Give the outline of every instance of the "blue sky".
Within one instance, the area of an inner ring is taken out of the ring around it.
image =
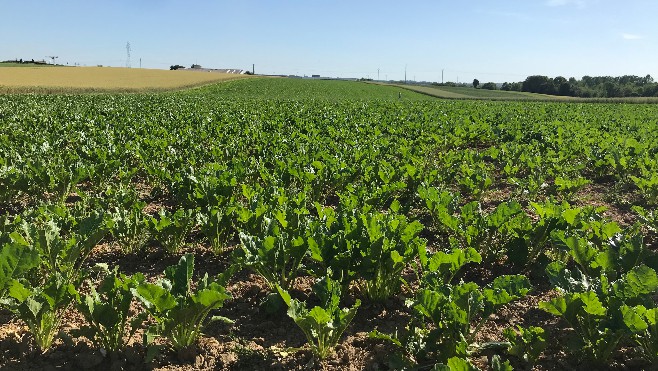
[[[249,68],[255,63],[257,73],[288,74],[377,78],[378,70],[380,79],[403,79],[406,65],[408,79],[440,81],[443,69],[445,81],[521,81],[531,74],[580,78],[584,75],[651,75],[658,79],[658,2],[654,0],[472,0],[465,1],[419,0],[398,1],[375,0],[199,0],[195,1],[165,0],[0,0],[0,60],[19,58],[41,59],[48,55],[57,55],[62,64],[126,66],[126,42],[131,44],[132,67],[138,67],[140,57],[143,67],[165,69],[174,64],[190,65],[195,63],[214,68]]]

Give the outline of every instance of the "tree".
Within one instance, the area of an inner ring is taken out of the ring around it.
[[[482,85],[482,89],[491,90],[497,90],[497,85],[493,82],[488,82]]]
[[[526,78],[522,86],[522,91],[526,92],[546,94],[555,94],[555,88],[552,80],[546,76],[537,75],[533,75]]]
[[[585,76],[583,76],[581,80],[584,85],[588,87],[591,87],[595,85],[594,83],[594,79],[591,77],[587,75]]]
[[[478,87],[480,83],[478,79],[474,79],[472,85],[473,83],[473,87],[476,88]]]
[[[608,98],[616,97],[620,96],[620,91],[619,86],[615,84],[611,81],[607,81],[603,84],[603,88],[605,93],[605,97],[610,97]]]
[[[652,76],[648,74],[642,79],[642,83],[643,85],[648,84],[650,84],[654,82],[654,80]]]
[[[553,79],[553,84],[556,86],[558,86],[562,84],[567,82],[566,78],[565,78],[561,76],[558,76]]]
[[[574,95],[574,91],[572,85],[568,82],[565,81],[555,86],[557,86],[557,94],[563,96],[572,96]]]
[[[522,84],[519,82],[514,82],[512,83],[507,82],[503,83],[500,89],[500,90],[509,91],[518,91],[520,92],[522,88]]]
[[[553,79],[553,86],[556,91],[557,95],[565,96],[569,96],[572,95],[572,87],[568,80],[562,76],[558,76]]]
[[[658,96],[658,84],[649,84],[651,85],[646,85],[643,90],[642,95],[646,97],[657,96]]]

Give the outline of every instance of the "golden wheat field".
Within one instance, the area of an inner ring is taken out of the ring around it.
[[[35,92],[39,93],[60,92],[136,92],[173,90],[197,86],[215,82],[248,77],[247,75],[231,74],[212,72],[181,70],[172,71],[166,70],[128,68],[106,67],[53,67],[49,68],[35,67],[16,68],[12,67],[0,67],[0,92],[13,93]]]

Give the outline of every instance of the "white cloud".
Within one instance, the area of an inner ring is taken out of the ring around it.
[[[587,1],[583,0],[547,0],[546,5],[553,7],[563,6],[570,5],[574,5],[581,9],[586,7],[587,3]]]
[[[626,40],[638,40],[644,38],[640,35],[627,33],[622,33],[622,38]]]

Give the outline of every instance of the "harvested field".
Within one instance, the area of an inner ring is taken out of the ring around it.
[[[106,67],[52,67],[48,68],[34,67],[19,68],[5,67],[0,67],[0,93],[66,93],[89,92],[138,92],[176,90],[222,81],[244,78],[247,75],[180,70],[172,71],[166,70]]]

